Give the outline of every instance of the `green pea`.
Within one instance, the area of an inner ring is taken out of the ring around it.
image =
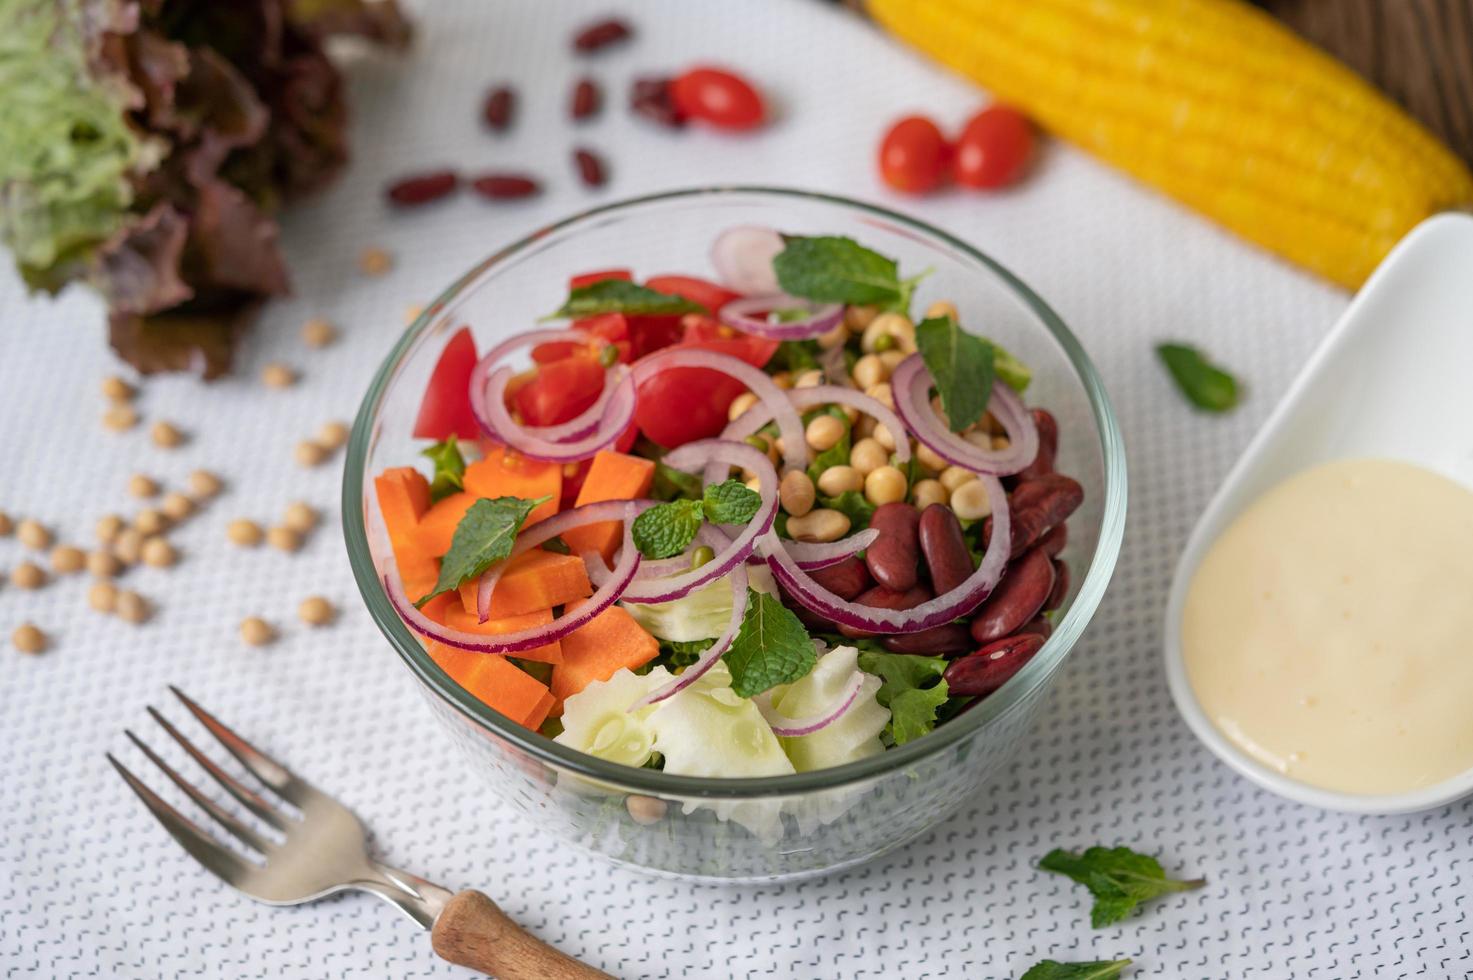
[[[714,549],[708,546],[701,545],[694,549],[691,554],[691,565],[692,569],[701,567],[714,560],[715,556]]]
[[[887,333],[882,333],[876,339],[874,343],[874,352],[881,353],[890,350],[895,347],[896,341],[894,335]]]

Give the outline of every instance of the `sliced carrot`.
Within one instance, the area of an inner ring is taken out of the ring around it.
[[[433,504],[416,525],[412,537],[412,546],[427,556],[441,557],[449,551],[456,528],[468,509],[480,498],[475,493],[461,492],[446,497]]]
[[[507,496],[529,500],[547,496],[552,499],[533,510],[524,523],[525,528],[557,513],[561,495],[562,467],[558,464],[532,460],[502,446],[491,446],[483,459],[466,466],[463,482],[465,490],[477,497],[493,498]]]
[[[449,628],[481,635],[492,636],[547,625],[553,620],[551,608],[525,614],[488,619],[486,623],[479,623],[477,615],[465,611],[454,593],[447,593],[431,601],[431,606],[445,597],[452,601],[441,613],[439,621]],[[514,654],[518,658],[554,664],[562,662],[561,644],[555,640],[546,645]]]
[[[463,688],[485,704],[514,721],[534,729],[540,726],[548,711],[544,704],[551,695],[546,686],[499,655],[475,653],[431,643],[428,648],[431,658]]]
[[[563,662],[553,668],[551,691],[559,700],[552,713],[560,716],[563,701],[593,682],[607,680],[621,668],[634,669],[648,662],[658,655],[659,645],[655,637],[638,624],[625,609],[613,605],[601,613],[590,622],[562,639]]]
[[[527,727],[534,730],[539,729],[551,711],[558,703],[556,696],[549,691],[543,697],[528,716],[522,723]]]
[[[438,576],[439,563],[435,555],[424,551],[418,545],[417,526],[431,505],[429,481],[413,467],[398,467],[385,470],[375,478],[375,490],[398,570],[407,594],[414,598],[431,591]]]
[[[647,495],[652,484],[655,468],[652,460],[612,451],[601,451],[594,458],[576,501],[577,506],[595,502],[641,498]],[[561,536],[575,556],[593,548],[602,554],[606,562],[611,562],[622,538],[621,522],[612,521],[585,525],[570,529]]]
[[[523,615],[586,598],[593,592],[584,561],[571,555],[564,555],[535,548],[512,560],[500,579],[492,596],[490,615],[494,618]],[[473,579],[461,584],[460,593],[463,609],[468,613],[475,615],[479,582]]]

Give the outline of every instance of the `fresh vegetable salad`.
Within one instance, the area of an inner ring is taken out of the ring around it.
[[[909,315],[921,277],[903,278],[895,262],[848,238],[788,236],[767,228],[739,227],[722,232],[711,248],[718,281],[668,274],[637,282],[629,269],[574,274],[566,299],[537,326],[479,353],[468,327],[451,337],[430,380],[414,430],[426,457],[377,474],[375,485],[394,560],[383,569],[387,594],[436,662],[466,690],[514,722],[610,762],[709,778],[767,776],[835,767],[920,737],[994,693],[1042,648],[1068,588],[1065,521],[1083,500],[1081,485],[1054,470],[1058,424],[1045,409],[1024,406],[1029,369],[996,344],[969,332],[951,302],[933,302],[918,323]]]

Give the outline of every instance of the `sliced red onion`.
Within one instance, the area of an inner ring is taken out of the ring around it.
[[[482,412],[491,436],[530,458],[547,462],[564,463],[584,460],[613,445],[628,427],[633,419],[636,402],[636,393],[632,373],[626,373],[617,383],[601,419],[592,433],[570,441],[556,442],[534,435],[528,428],[517,423],[506,410],[504,398],[506,387],[513,375],[511,367],[502,367],[492,373],[485,387]]]
[[[888,610],[848,602],[826,589],[800,568],[775,533],[765,534],[759,546],[780,586],[797,602],[813,612],[841,625],[874,633],[887,634],[918,632],[965,616],[985,600],[1002,576],[1011,545],[1011,526],[1005,491],[995,477],[983,475],[981,479],[991,504],[993,527],[990,542],[976,571],[953,590],[910,609]]]
[[[511,560],[572,528],[588,524],[619,520],[625,524],[626,544],[631,540],[630,536],[633,519],[646,508],[655,505],[654,501],[632,500],[613,500],[587,504],[564,511],[538,522],[520,533],[507,559],[493,564],[479,579],[477,594],[477,611],[480,622],[486,622],[489,618],[491,600],[496,586]],[[593,583],[599,589],[617,575],[618,563],[616,569]]]
[[[813,338],[828,332],[843,319],[843,306],[839,304],[820,304],[782,294],[760,295],[730,301],[720,309],[718,316],[722,323],[742,332],[777,340],[799,340]],[[806,310],[809,314],[800,320],[777,322],[767,319],[768,312],[795,308]]]
[[[469,387],[471,407],[483,431],[495,438],[500,438],[492,428],[485,412],[486,386],[492,369],[511,352],[522,347],[548,343],[565,342],[593,346],[601,351],[609,343],[607,339],[574,329],[530,331],[516,335],[493,348],[477,362],[470,376]],[[527,434],[552,442],[560,442],[585,436],[596,430],[622,375],[611,368],[606,374],[603,389],[598,400],[575,418],[557,425],[540,427],[522,426]]]
[[[930,395],[933,379],[919,354],[912,354],[897,367],[892,376],[891,383],[897,411],[919,441],[951,464],[986,475],[1003,476],[1015,474],[1029,465],[1037,455],[1039,442],[1037,427],[1020,397],[1001,378],[994,381],[988,408],[1007,433],[1010,445],[1004,450],[984,450],[952,432],[931,408]]]
[[[509,654],[537,648],[558,640],[587,624],[616,601],[622,591],[637,573],[641,556],[633,544],[630,530],[632,517],[625,523],[624,542],[619,562],[609,580],[575,610],[567,613],[542,626],[491,636],[448,628],[428,618],[414,606],[405,593],[396,568],[391,565],[384,576],[385,591],[396,610],[412,629],[440,643],[460,649],[487,654]]]
[[[768,416],[776,421],[784,444],[784,463],[789,468],[802,468],[806,465],[808,452],[802,421],[793,404],[764,371],[730,355],[691,347],[675,346],[665,348],[648,355],[635,364],[633,374],[636,384],[640,384],[661,371],[676,367],[706,368],[726,374],[742,382],[772,414]]]
[[[782,715],[766,700],[756,701],[760,712],[769,724],[774,735],[781,737],[799,737],[812,734],[832,724],[845,714],[858,698],[865,680],[865,674],[855,669],[846,688],[832,705],[814,715],[799,719],[791,719]]]
[[[758,512],[733,540],[709,562],[697,568],[666,578],[636,580],[623,592],[622,601],[640,603],[665,602],[680,598],[726,575],[743,564],[754,548],[757,539],[771,529],[778,507],[777,481],[776,472],[765,454],[744,443],[721,440],[702,440],[686,444],[668,453],[663,460],[665,464],[679,470],[689,470],[711,462],[747,469],[756,474],[759,482],[758,492],[762,499]]]
[[[780,290],[773,264],[773,258],[786,248],[781,235],[773,229],[760,226],[736,226],[727,229],[717,236],[711,247],[710,260],[719,280],[729,288],[745,294],[772,294]]]
[[[841,562],[867,548],[879,535],[879,530],[868,528],[855,534],[837,541],[827,543],[788,541],[784,542],[787,551],[799,567],[807,571],[819,570]]]
[[[909,439],[902,437],[908,430],[898,415],[878,400],[855,389],[833,385],[820,385],[807,388],[792,389],[784,393],[793,409],[804,410],[826,404],[846,405],[874,418],[895,437],[895,456],[901,462],[909,461],[910,455]],[[772,419],[769,407],[765,401],[761,400],[728,424],[721,434],[722,439],[740,441],[754,434]],[[714,466],[707,468],[704,478],[707,483],[718,482],[721,478],[719,469]],[[785,449],[788,439],[784,436]]]
[[[699,659],[672,681],[642,698],[630,707],[630,711],[660,702],[678,693],[693,684],[711,669],[733,642],[740,630],[748,604],[748,575],[744,564],[739,561],[730,575],[730,583],[732,591],[732,612],[726,629],[707,650],[703,651]]]

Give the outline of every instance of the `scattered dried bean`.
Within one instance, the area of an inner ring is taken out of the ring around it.
[[[573,120],[578,121],[590,118],[599,112],[602,102],[602,95],[601,90],[595,81],[587,76],[576,81],[570,103],[570,115]]]
[[[483,175],[473,179],[471,186],[476,193],[488,199],[497,200],[520,199],[538,194],[541,189],[540,184],[534,179],[525,175],[492,173]]]
[[[390,203],[402,207],[419,206],[443,198],[454,192],[459,182],[459,177],[455,172],[447,169],[408,176],[392,182],[386,189],[385,194]]]
[[[632,31],[626,22],[616,18],[611,18],[584,27],[575,34],[572,41],[573,48],[580,53],[592,53],[614,44],[625,41],[632,36]]]
[[[604,185],[607,180],[607,168],[603,158],[587,148],[580,147],[574,150],[574,160],[581,180],[585,186],[596,187]]]
[[[507,86],[498,86],[489,91],[485,100],[482,113],[484,122],[491,128],[498,131],[504,131],[509,128],[514,116],[516,99],[515,90]]]

